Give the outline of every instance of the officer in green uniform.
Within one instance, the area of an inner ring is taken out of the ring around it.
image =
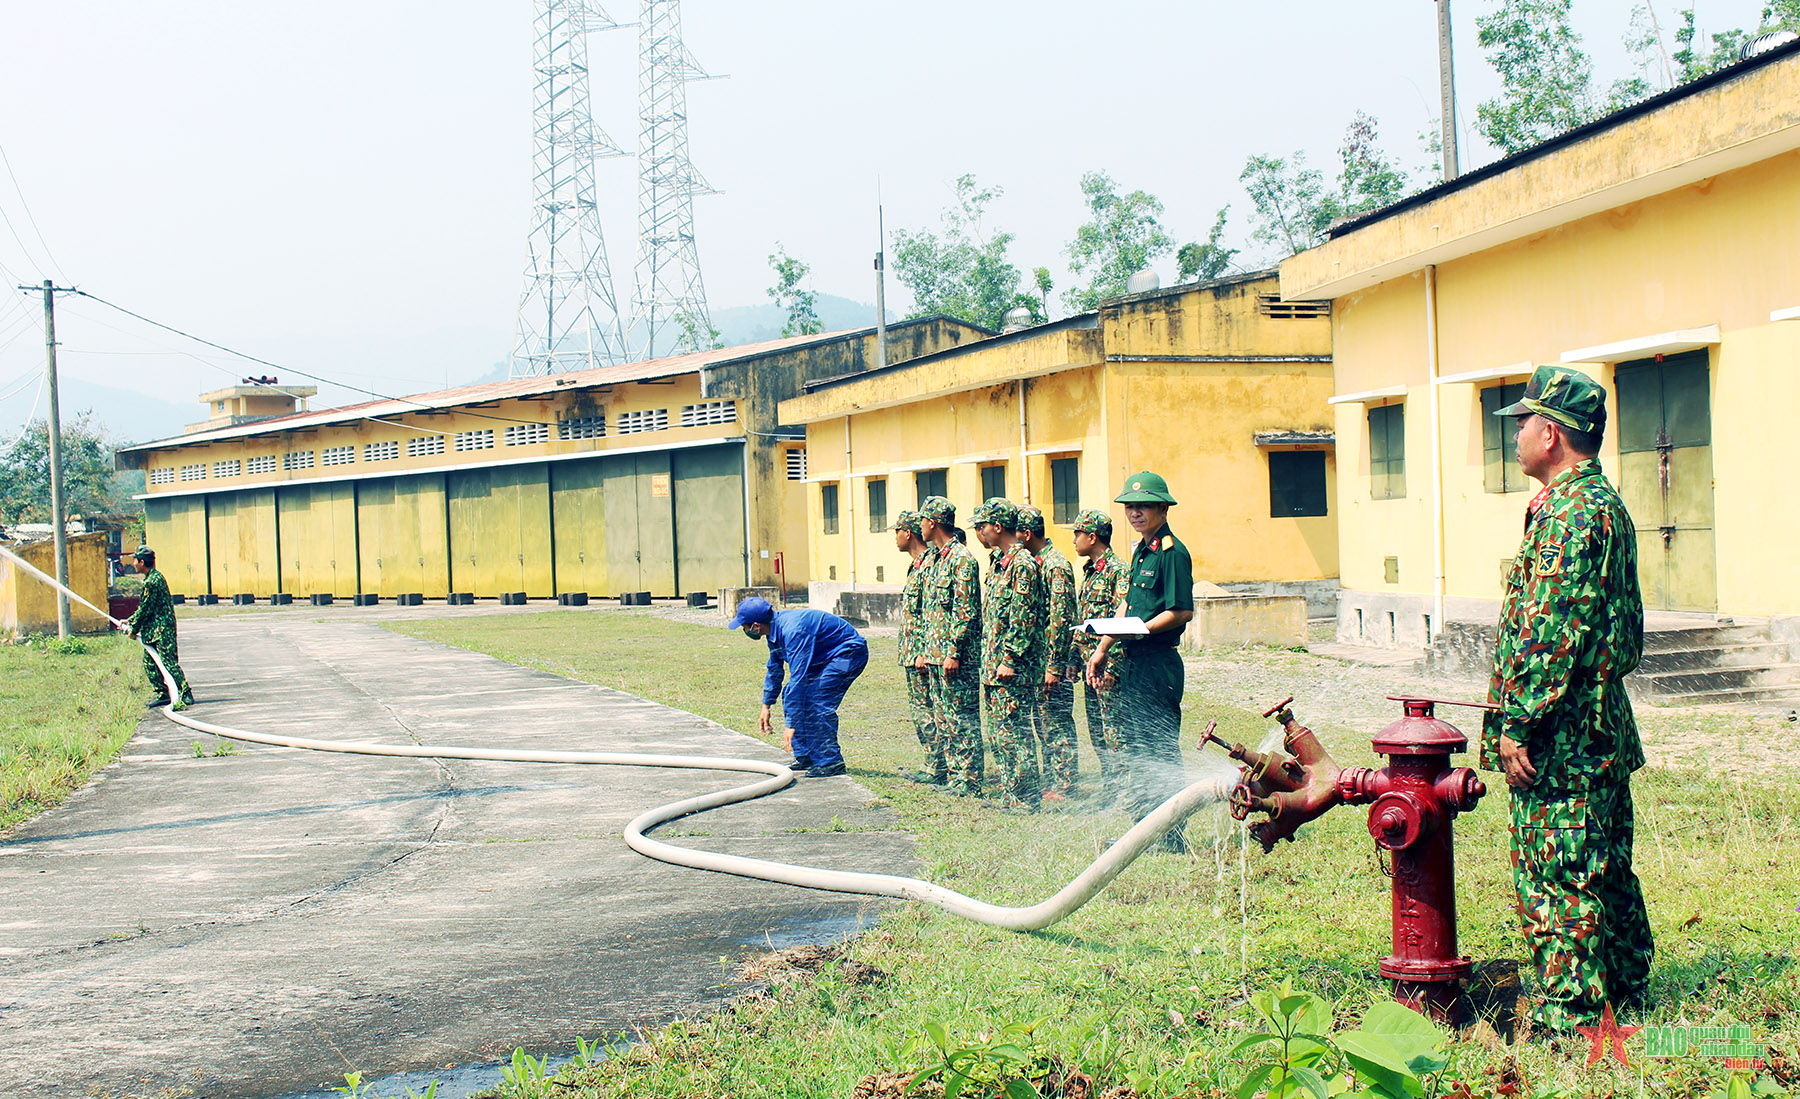
[[[1018,506],[1019,538],[1039,561],[1045,600],[1042,690],[1036,701],[1036,727],[1043,754],[1044,789],[1042,797],[1045,802],[1061,801],[1077,792],[1079,773],[1078,741],[1074,718],[1074,685],[1081,672],[1071,630],[1082,620],[1076,618],[1076,584],[1074,568],[1065,555],[1047,539],[1044,513],[1034,505]]]
[[[946,763],[949,792],[961,795],[978,795],[984,775],[984,756],[979,705],[981,604],[979,567],[955,521],[955,507],[947,498],[933,495],[921,502],[919,509],[921,532],[937,553],[922,592],[922,644],[916,666],[927,672],[933,718]]]
[[[1076,623],[1117,616],[1130,586],[1127,565],[1110,548],[1113,526],[1110,516],[1103,510],[1089,509],[1079,513],[1073,526],[1075,550],[1084,559],[1083,576],[1075,617]],[[1116,646],[1107,654],[1098,676],[1085,683],[1084,707],[1090,739],[1099,764],[1100,784],[1095,800],[1100,807],[1117,803],[1124,795],[1122,764],[1118,757],[1123,745],[1118,711],[1119,681],[1124,669],[1123,646]],[[1074,634],[1077,658],[1084,668],[1102,639],[1086,632]]]
[[[154,649],[164,662],[178,692],[173,708],[180,712],[196,701],[179,663],[175,612],[166,579],[155,567],[156,553],[147,546],[139,546],[134,555],[135,569],[143,578],[141,598],[138,608],[127,621],[125,627],[131,636],[140,639],[147,647],[143,662],[146,675],[156,695],[148,704],[153,707],[167,705],[171,702],[167,685],[148,649]]]
[[[1634,524],[1596,459],[1606,423],[1605,393],[1597,382],[1568,366],[1539,366],[1520,401],[1496,414],[1518,418],[1516,445],[1521,469],[1544,486],[1527,507],[1524,538],[1508,574],[1488,701],[1499,708],[1484,717],[1480,764],[1504,772],[1511,791],[1510,845],[1518,912],[1546,999],[1532,1011],[1532,1023],[1560,1032],[1599,1018],[1606,1003],[1635,1007],[1642,1002],[1654,946],[1640,885],[1632,869],[1634,819],[1629,777],[1645,760],[1623,677],[1637,666],[1642,651],[1643,621]]]
[[[901,603],[901,619],[898,638],[898,658],[906,683],[909,709],[916,735],[924,751],[925,769],[915,774],[914,780],[923,783],[941,785],[947,781],[947,767],[932,711],[928,671],[919,664],[924,648],[924,595],[931,569],[937,558],[937,548],[924,541],[919,515],[916,511],[902,510],[892,528],[897,549],[910,557]]]
[[[1120,708],[1128,784],[1127,807],[1139,820],[1185,785],[1180,729],[1185,670],[1177,646],[1194,609],[1191,557],[1186,547],[1167,527],[1167,509],[1176,504],[1163,477],[1144,470],[1129,477],[1115,501],[1126,505],[1127,519],[1140,537],[1132,555],[1124,615],[1144,620],[1149,634],[1136,638],[1103,637],[1087,663],[1090,679],[1100,674],[1111,651],[1121,643],[1125,646],[1126,673],[1122,681]],[[1178,853],[1187,851],[1184,826],[1176,826],[1158,843],[1161,850]]]
[[[997,496],[986,501],[972,516],[977,537],[991,552],[982,608],[982,697],[987,719],[989,742],[1001,771],[1002,807],[1030,812],[1040,806],[1041,780],[1034,724],[1035,704],[1041,682],[1043,597],[1037,559],[1016,539],[1017,515],[1014,505]]]

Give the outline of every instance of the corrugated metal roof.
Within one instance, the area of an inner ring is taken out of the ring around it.
[[[375,417],[383,417],[518,398],[533,398],[579,388],[678,376],[773,353],[873,333],[874,326],[799,337],[784,338],[610,366],[459,387],[398,398],[388,398],[258,420],[252,423],[166,438],[119,448],[119,454],[316,427]],[[897,322],[888,327],[894,329],[913,322]]]

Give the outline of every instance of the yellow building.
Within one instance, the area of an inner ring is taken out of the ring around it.
[[[807,460],[801,432],[780,430],[774,409],[805,381],[867,369],[877,354],[873,327],[304,412],[215,427],[120,450],[120,467],[147,470],[146,535],[175,594],[239,595],[473,595],[648,592],[667,597],[753,583],[803,585],[808,574],[801,491]],[[887,344],[890,361],[926,354],[987,334],[960,322],[935,316],[890,327]]]
[[[905,562],[887,528],[898,512],[935,493],[954,500],[964,525],[979,500],[998,495],[1044,508],[1050,539],[1073,558],[1069,525],[1082,507],[1104,507],[1114,515],[1116,547],[1128,548],[1131,536],[1121,506],[1111,503],[1127,473],[1148,467],[1166,475],[1179,501],[1170,524],[1193,552],[1196,577],[1230,587],[1305,593],[1328,604],[1337,569],[1335,521],[1327,506],[1335,474],[1327,404],[1332,385],[1327,309],[1281,303],[1273,272],[1127,295],[1089,313],[938,352],[886,369],[806,384],[804,393],[780,405],[783,424],[805,424],[809,466],[807,509],[814,606],[832,606],[841,590],[893,589],[904,580]]]
[[[1536,486],[1520,475],[1508,425],[1489,414],[1519,393],[1535,363],[1573,364],[1607,386],[1610,417],[1601,458],[1635,518],[1646,608],[1758,616],[1800,615],[1800,579],[1793,569],[1800,519],[1789,483],[1800,462],[1800,439],[1789,433],[1800,403],[1800,49],[1791,45],[1729,68],[1333,230],[1328,242],[1281,265],[1282,298],[1331,302],[1335,368],[1335,432],[1344,469],[1336,497],[1343,587],[1338,631],[1344,639],[1404,647],[1424,644],[1449,620],[1495,621],[1504,561],[1517,549],[1524,507]]]

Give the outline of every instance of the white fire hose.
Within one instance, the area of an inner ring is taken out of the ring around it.
[[[1090,900],[1163,835],[1199,809],[1226,799],[1232,780],[1202,779],[1172,796],[1136,824],[1066,886],[1039,904],[1021,907],[994,905],[920,879],[892,875],[832,870],[675,846],[646,836],[647,831],[680,817],[765,796],[790,785],[798,776],[783,764],[745,758],[580,751],[511,751],[450,746],[406,745],[334,741],[263,734],[197,720],[172,709],[179,692],[159,653],[145,645],[162,675],[172,702],[160,709],[168,720],[194,730],[234,740],[287,748],[363,755],[514,762],[635,766],[743,772],[767,776],[758,781],[650,809],[631,820],[624,830],[625,843],[640,854],[665,863],[813,889],[921,901],[982,924],[1015,931],[1036,931],[1058,922]],[[20,568],[122,627],[126,625],[1,546],[0,553]]]

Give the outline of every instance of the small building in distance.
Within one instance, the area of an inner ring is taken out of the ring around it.
[[[299,390],[258,381],[205,397],[216,419],[183,436],[121,448],[118,465],[147,472],[145,533],[175,594],[238,595],[473,595],[648,592],[662,598],[749,584],[803,586],[808,575],[802,487],[807,458],[802,432],[781,430],[774,410],[808,380],[867,369],[876,359],[876,330],[872,327],[447,390],[308,412],[296,406]],[[936,352],[988,334],[960,321],[935,316],[889,326],[890,361]],[[216,423],[217,415],[253,415],[285,399],[284,414],[237,423]]]
[[[844,590],[894,590],[903,582],[907,563],[888,528],[896,515],[934,493],[950,497],[964,526],[980,500],[997,495],[1043,508],[1049,538],[1074,560],[1070,526],[1082,508],[1101,507],[1115,516],[1114,548],[1128,554],[1133,537],[1121,506],[1112,502],[1128,473],[1147,468],[1165,474],[1178,501],[1170,526],[1192,550],[1196,576],[1230,589],[1307,595],[1320,614],[1333,607],[1338,540],[1331,510],[1335,466],[1328,399],[1332,384],[1329,306],[1280,302],[1274,271],[1129,294],[1092,311],[888,366],[812,382],[780,407],[781,422],[805,426],[809,463],[807,505],[813,605],[830,607]]]

